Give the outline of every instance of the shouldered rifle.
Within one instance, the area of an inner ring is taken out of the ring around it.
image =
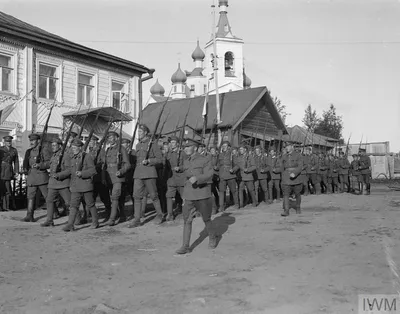
[[[140,124],[141,113],[139,111],[138,117],[133,133],[131,140],[130,147],[130,151],[132,151],[134,143],[135,140],[138,127]]]
[[[97,161],[101,151],[102,147],[104,144],[107,137],[107,134],[112,125],[114,121],[112,119],[108,124],[103,137],[102,138],[99,144],[98,150],[97,150],[95,158],[95,164],[97,164]]]
[[[149,159],[150,151],[154,140],[155,140],[157,132],[158,127],[160,123],[160,121],[166,105],[169,99],[170,93],[169,94],[162,107],[159,115],[155,126],[154,131],[149,141],[145,158],[147,160]],[[172,88],[170,92],[171,94]]]
[[[350,134],[350,135],[347,142],[345,156],[346,158],[348,156],[349,142],[352,134]]]
[[[54,102],[53,103],[51,107],[47,118],[45,123],[42,135],[40,141],[38,154],[36,157],[36,162],[37,164],[41,163],[42,159],[42,153],[44,140],[45,136],[47,133],[49,121],[54,107],[55,105],[58,93],[55,96]]]
[[[72,130],[73,127],[76,121],[80,111],[82,104],[83,103],[81,103],[75,116],[73,121],[72,122],[66,137],[65,142],[63,145],[61,152],[59,156],[58,165],[57,163],[56,173],[60,172],[61,170],[61,166],[63,157],[65,153]]]
[[[180,137],[179,139],[180,145],[184,144],[183,143],[187,118],[190,110],[191,98],[189,101],[189,106],[183,122],[183,125],[180,133]],[[182,148],[181,146],[179,150],[178,152],[177,167],[179,167],[181,158]]]
[[[92,103],[92,101],[91,101],[88,107],[87,112],[83,121],[78,135],[77,137],[79,140],[82,135],[84,127],[86,123],[86,121],[89,115],[89,111],[91,107]],[[102,108],[103,107],[108,97],[107,97],[103,103],[103,104]],[[93,101],[93,98],[92,99]]]
[[[121,153],[122,145],[122,129],[123,123],[121,120],[120,126],[119,137],[118,144],[118,148],[117,165],[117,170],[120,170],[122,167],[122,151]]]

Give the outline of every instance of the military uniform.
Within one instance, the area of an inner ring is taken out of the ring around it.
[[[15,179],[15,175],[19,173],[19,161],[17,148],[4,146],[0,148],[2,150],[1,159],[1,173],[0,177],[1,187],[5,193],[0,193],[2,197],[3,209],[7,211],[11,209],[16,210],[15,199],[14,194],[12,190],[11,181]],[[3,138],[5,142],[12,142],[13,136],[6,136]]]
[[[176,253],[181,254],[190,253],[190,240],[192,228],[192,221],[196,212],[200,213],[208,233],[210,239],[209,248],[215,248],[217,244],[217,239],[211,217],[212,208],[211,203],[211,189],[213,170],[210,159],[195,152],[184,161],[183,171],[186,179],[183,194],[184,203],[183,210],[184,227],[183,232],[183,242],[182,246]],[[189,139],[185,141],[185,146],[195,146],[199,143]],[[192,184],[189,180],[194,177],[198,180]]]
[[[227,185],[229,188],[229,190],[233,197],[234,202],[235,206],[239,206],[238,194],[237,187],[236,176],[236,172],[235,167],[237,163],[237,156],[234,155],[228,147],[227,151],[223,152],[223,151],[218,155],[218,159],[217,163],[219,179],[219,211],[222,212],[225,210],[225,200]],[[225,142],[222,144],[227,144],[230,148],[230,142]]]
[[[328,161],[329,163],[328,182],[328,191],[329,189],[334,193],[338,193],[339,184],[338,180],[339,176],[339,166],[337,161],[331,154]]]
[[[310,191],[309,190],[308,178],[307,173],[308,164],[310,163],[310,156],[306,154],[303,154],[299,153],[301,156],[303,160],[303,167],[302,171],[300,175],[302,179],[303,183],[303,187],[304,195],[305,196],[309,195]]]
[[[284,196],[284,201],[283,203],[284,211],[281,216],[288,216],[290,207],[289,196],[293,193],[295,194],[296,202],[296,213],[301,213],[301,193],[303,186],[303,181],[300,175],[303,169],[303,160],[301,155],[294,151],[293,152],[285,154],[282,158],[281,170],[282,174],[282,188]]]
[[[96,173],[96,169],[91,155],[83,152],[74,155],[71,159],[71,172],[70,187],[71,195],[69,219],[67,225],[62,229],[65,231],[74,231],[74,224],[76,217],[82,198],[84,199],[86,206],[90,212],[92,217],[92,223],[91,228],[98,228],[97,208],[95,206],[95,201],[93,195],[93,177]],[[79,147],[83,147],[83,142],[76,138],[71,144]],[[80,172],[81,176],[76,175]]]
[[[157,171],[155,165],[162,163],[162,155],[159,146],[155,142],[151,147],[148,158],[149,162],[146,166],[142,163],[146,158],[147,151],[150,139],[149,137],[144,137],[136,146],[136,167],[134,173],[134,198],[135,202],[134,206],[135,214],[134,213],[135,218],[133,222],[129,227],[135,227],[140,226],[140,220],[142,212],[141,208],[142,206],[142,201],[146,196],[148,192],[155,208],[157,215],[156,223],[160,223],[163,221],[161,205],[158,195],[156,182],[157,178]]]
[[[307,173],[308,183],[312,183],[311,184],[315,191],[315,194],[320,194],[321,192],[321,187],[317,179],[318,157],[317,155],[311,152],[311,154],[309,155],[306,172]]]
[[[329,187],[328,186],[328,175],[329,165],[324,155],[320,154],[318,158],[317,177],[317,194],[321,194],[318,192],[322,190],[320,189],[323,187],[325,193],[330,191]]]
[[[370,157],[363,154],[360,154],[359,167],[360,172],[361,170],[362,181],[363,187],[365,194],[366,195],[370,195],[370,186],[371,172],[372,174],[371,167],[371,162]],[[364,149],[360,148],[359,151],[360,153],[364,153],[367,151]]]
[[[113,145],[108,147],[104,155],[104,160],[102,160],[104,166],[106,178],[106,182],[108,187],[111,192],[111,212],[109,220],[107,221],[107,225],[111,226],[115,225],[115,221],[117,217],[118,211],[122,220],[126,219],[125,215],[124,208],[120,206],[120,202],[125,202],[125,200],[120,201],[121,195],[122,195],[123,183],[125,183],[125,175],[131,166],[129,162],[129,158],[126,149],[116,143]],[[109,132],[107,136],[113,135],[119,137],[116,132]],[[119,172],[119,175],[116,173]]]
[[[68,154],[64,154],[61,163],[61,171],[57,172],[57,168],[60,160],[61,150],[59,150],[53,154],[50,160],[50,176],[48,186],[48,194],[46,199],[47,211],[47,220],[40,225],[44,227],[54,226],[53,220],[53,216],[55,209],[55,201],[57,196],[60,195],[63,199],[68,209],[69,207],[71,195],[69,188],[70,187],[71,163],[71,158]],[[62,145],[61,140],[54,140],[53,143],[57,143],[58,145]]]
[[[363,189],[362,178],[361,172],[359,168],[360,164],[358,158],[360,157],[356,154],[352,154],[353,160],[350,165],[351,181],[351,189],[353,193],[356,193],[355,188],[356,187],[357,187],[361,195],[363,193]]]
[[[178,192],[181,198],[183,195],[183,191],[186,179],[183,171],[184,161],[186,158],[186,154],[183,152],[181,152],[179,157],[179,150],[178,146],[176,149],[168,151],[166,156],[167,170],[167,191],[166,195],[167,201],[167,221],[173,221],[173,198],[175,198]],[[179,141],[176,137],[170,140],[174,140],[178,143]],[[179,171],[175,171],[175,167],[179,167]],[[178,158],[180,159],[178,163]]]
[[[268,195],[269,191],[268,186],[268,173],[270,170],[268,166],[267,161],[262,151],[260,155],[255,154],[254,158],[256,169],[254,172],[255,176],[255,196],[257,204],[259,201],[259,189],[261,188],[263,192],[264,198],[264,202],[266,203],[270,203],[270,199],[271,199]]]
[[[278,201],[281,197],[281,189],[280,185],[281,181],[281,159],[279,156],[270,154],[267,159],[267,164],[270,170],[270,174],[271,178],[269,184],[269,193],[270,201],[273,201],[273,188],[275,187],[277,198]]]
[[[218,170],[219,172],[218,163],[218,155],[216,152],[214,154],[210,153],[207,157],[210,158],[211,164],[213,168],[214,172],[212,182],[212,193],[214,196],[214,200],[212,203],[213,207],[213,211],[212,213],[214,216],[217,212],[217,209],[220,208],[219,199],[219,191],[218,187],[219,183],[219,177]]]
[[[239,187],[239,207],[244,207],[244,196],[245,186],[250,195],[252,202],[252,204],[255,208],[257,205],[257,201],[255,193],[254,180],[253,173],[256,169],[254,158],[250,155],[247,150],[246,153],[238,156],[237,163],[234,168],[234,171],[240,170],[241,181]]]
[[[28,173],[27,180],[27,200],[28,198],[27,214],[23,221],[28,222],[34,222],[34,209],[35,197],[39,189],[45,199],[47,199],[48,190],[47,187],[49,180],[49,176],[47,170],[50,166],[50,156],[45,148],[41,152],[41,156],[39,156],[39,144],[34,147],[30,148],[26,151],[23,163],[23,168],[25,173]],[[37,134],[32,134],[28,136],[30,140],[39,140],[40,136]]]
[[[347,158],[344,154],[345,153],[340,153],[340,156],[338,160],[339,171],[339,175],[340,187],[341,192],[344,192],[345,187],[347,188],[347,192],[350,192],[349,177],[349,172],[350,164]]]

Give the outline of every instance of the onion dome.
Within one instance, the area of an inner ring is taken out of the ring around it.
[[[152,87],[151,86],[150,93],[153,95],[160,96],[164,96],[165,92],[165,90],[161,84],[159,83],[158,78],[156,82]]]
[[[228,0],[219,0],[219,6],[228,6]]]
[[[197,46],[193,53],[192,54],[192,59],[195,61],[203,61],[205,57],[205,53],[202,50],[199,45],[199,41],[197,41]]]
[[[244,75],[243,82],[243,86],[246,90],[246,88],[250,88],[252,83],[251,79],[244,73],[243,75]]]
[[[179,62],[177,71],[172,75],[171,80],[173,84],[182,83],[182,84],[186,82],[187,81],[187,77],[185,73],[181,70],[180,65],[180,63]]]

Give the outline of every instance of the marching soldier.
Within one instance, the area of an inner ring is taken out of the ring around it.
[[[299,214],[301,213],[301,193],[303,186],[302,177],[301,179],[300,175],[303,169],[303,161],[302,156],[298,153],[294,151],[293,144],[289,142],[286,146],[286,154],[282,158],[281,170],[282,172],[282,187],[284,198],[283,205],[284,211],[280,216],[288,216],[290,207],[289,196],[293,193],[295,194],[296,202],[296,213]]]
[[[270,197],[268,195],[269,190],[268,187],[268,173],[269,171],[266,159],[260,146],[256,146],[255,149],[255,155],[254,157],[256,169],[255,174],[256,174],[255,185],[255,196],[257,204],[259,200],[258,194],[259,192],[260,187],[262,189],[264,196],[264,202],[268,204],[269,202]]]
[[[253,171],[256,170],[254,159],[253,157],[249,155],[248,149],[246,145],[242,144],[239,148],[240,153],[237,159],[237,164],[234,169],[236,171],[240,168],[241,180],[239,187],[239,207],[243,208],[244,204],[244,192],[246,187],[248,192],[251,198],[253,207],[257,207],[257,202],[255,193],[254,182]]]
[[[128,226],[131,228],[137,227],[141,225],[140,221],[142,212],[142,201],[146,196],[147,192],[148,192],[155,208],[157,215],[154,221],[157,225],[163,223],[163,216],[160,201],[158,196],[156,183],[157,177],[156,165],[162,162],[162,155],[159,146],[155,142],[152,146],[150,143],[149,130],[146,125],[140,125],[138,128],[138,134],[139,142],[136,146],[136,166],[134,174],[134,198],[135,202],[134,207],[135,214],[134,215],[134,221]],[[146,159],[149,145],[151,145],[151,150],[150,148],[148,159]]]
[[[11,181],[15,179],[18,174],[19,170],[19,162],[18,153],[17,149],[11,146],[13,138],[11,135],[3,137],[4,142],[4,146],[0,148],[2,149],[1,169],[1,173],[0,180],[5,191],[5,193],[3,196],[3,208],[6,212],[11,209],[16,210],[15,200],[11,185]]]
[[[27,222],[34,222],[34,215],[35,199],[37,191],[40,190],[44,198],[47,199],[48,190],[47,185],[49,181],[49,176],[47,170],[50,165],[50,156],[45,149],[40,152],[39,142],[40,138],[40,135],[34,133],[29,135],[30,145],[31,147],[26,151],[23,163],[23,172],[28,174],[27,179],[27,198],[28,200],[27,213],[26,217],[21,220]]]
[[[344,152],[340,150],[338,162],[339,170],[340,191],[344,193],[345,188],[347,188],[347,193],[351,192],[350,191],[349,178],[349,172],[350,164]]]
[[[186,180],[183,194],[183,198],[185,201],[183,209],[184,228],[183,229],[183,243],[181,248],[176,251],[177,254],[185,254],[190,252],[190,240],[192,228],[192,222],[197,211],[201,214],[202,218],[209,236],[209,248],[212,249],[216,248],[218,240],[216,235],[215,228],[211,220],[211,213],[212,209],[211,200],[211,187],[213,172],[210,159],[201,155],[196,151],[200,144],[200,143],[192,139],[186,139],[184,146],[185,154],[189,157],[185,160],[183,169]]]
[[[167,199],[167,216],[166,221],[169,222],[173,221],[173,198],[177,199],[177,195],[178,193],[182,199],[185,182],[185,177],[183,171],[183,167],[186,154],[179,153],[180,148],[179,145],[179,140],[176,136],[172,136],[170,140],[170,149],[167,154],[166,158],[169,171],[168,172],[167,191],[166,195]],[[177,161],[179,157],[179,162]]]
[[[359,194],[363,194],[362,177],[361,172],[359,169],[359,157],[357,154],[353,154],[352,157],[353,159],[350,165],[351,181],[351,191],[352,193],[357,194],[355,187],[357,186],[357,188],[359,192]]]
[[[134,151],[132,155],[132,152],[130,150],[131,139],[123,138],[121,144],[126,150],[127,151],[129,160],[129,164],[131,165],[130,169],[126,172],[125,177],[125,182],[123,185],[122,193],[120,199],[120,207],[124,213],[125,201],[126,195],[130,196],[132,201],[132,205],[134,204],[133,193],[133,175],[134,169],[132,165],[135,165],[135,162]],[[120,217],[120,222],[122,222]]]
[[[371,162],[370,157],[366,155],[366,149],[360,148],[359,149],[359,156],[360,154],[359,163],[359,169],[361,172],[363,188],[365,193],[365,195],[370,195],[370,186],[371,172],[372,174],[371,167]]]
[[[280,186],[281,178],[281,159],[280,157],[276,155],[276,152],[274,148],[270,148],[270,153],[267,160],[267,164],[270,170],[271,179],[269,183],[269,198],[270,202],[273,202],[273,188],[275,187],[278,202],[280,200],[281,196],[281,190]]]
[[[302,179],[303,185],[304,196],[308,196],[310,192],[309,189],[308,179],[307,172],[308,165],[310,162],[310,156],[304,151],[305,149],[304,145],[302,150],[300,148],[296,151],[299,153],[303,160],[303,167],[302,171],[300,175],[301,179]],[[303,154],[302,152],[303,149]]]
[[[212,204],[213,206],[212,215],[215,215],[217,212],[217,208],[220,208],[219,199],[219,193],[218,189],[219,179],[218,171],[219,169],[217,163],[218,165],[218,156],[217,149],[211,145],[210,150],[210,154],[207,156],[210,158],[212,167],[214,171],[212,187],[212,193],[214,196],[214,200]]]
[[[323,187],[325,193],[330,192],[327,175],[328,171],[328,165],[325,156],[321,151],[319,154],[318,162],[317,175],[317,185],[316,194],[321,194],[321,187]]]
[[[93,195],[93,182],[92,178],[96,173],[94,162],[90,154],[86,154],[82,152],[83,142],[75,137],[71,144],[71,151],[73,155],[71,159],[71,170],[70,188],[71,194],[70,207],[70,211],[67,225],[62,230],[67,232],[74,231],[74,224],[76,217],[82,198],[84,199],[86,206],[90,212],[92,217],[92,223],[90,227],[91,229],[95,229],[99,226],[97,214],[97,209],[95,206],[95,201]]]
[[[225,203],[226,189],[228,185],[231,195],[232,193],[235,208],[239,207],[238,193],[237,188],[236,175],[235,166],[237,162],[237,156],[230,149],[231,145],[229,141],[223,141],[221,147],[221,152],[218,156],[218,162],[217,162],[219,177],[219,212],[223,212],[225,209]]]
[[[333,154],[329,154],[328,159],[329,164],[328,181],[328,192],[330,188],[332,193],[338,193],[339,184],[338,180],[339,174],[339,166]]]
[[[311,146],[306,152],[308,156],[307,170],[306,171],[308,180],[307,185],[311,184],[315,194],[320,194],[321,192],[320,185],[318,182],[317,177],[318,157],[313,151]]]
[[[125,174],[129,171],[130,167],[129,159],[127,151],[122,146],[118,145],[119,134],[113,131],[112,131],[107,134],[107,140],[110,146],[107,149],[104,155],[103,166],[105,171],[107,184],[111,193],[111,212],[109,220],[105,224],[109,226],[114,226],[117,218],[118,211],[119,209],[120,220],[121,222],[126,220],[124,209],[120,207],[120,200],[122,193],[123,185],[125,182]]]
[[[57,173],[58,162],[59,164],[62,145],[62,141],[58,138],[53,140],[51,145],[52,147],[53,154],[50,160],[50,175],[48,187],[48,192],[46,200],[47,210],[47,218],[45,222],[40,225],[44,227],[54,226],[53,215],[56,209],[55,204],[56,197],[59,195],[62,197],[67,208],[69,208],[70,200],[71,196],[69,188],[70,184],[71,166],[71,160],[69,154],[64,154],[61,163],[61,171]]]

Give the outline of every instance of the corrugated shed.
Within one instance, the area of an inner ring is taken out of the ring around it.
[[[305,143],[305,145],[322,146],[330,148],[336,147],[335,146],[338,141],[335,139],[317,134],[308,131],[304,128],[297,125],[287,128],[289,134],[283,136],[283,141],[292,141],[301,144]]]

